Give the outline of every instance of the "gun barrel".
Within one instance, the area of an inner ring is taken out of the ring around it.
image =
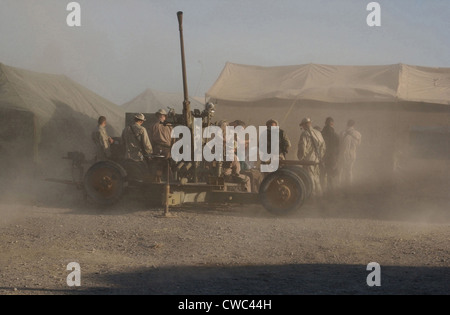
[[[183,110],[183,114],[186,125],[190,128],[192,128],[191,115],[190,103],[189,98],[187,80],[186,66],[185,53],[184,45],[183,24],[183,12],[179,11],[177,14],[179,26],[180,37],[181,57],[182,66],[183,86],[184,95]]]
[[[186,70],[186,65],[184,44],[183,27],[183,12],[179,11],[177,14],[178,19],[180,36],[181,56],[182,65],[183,83],[184,97],[183,108],[183,112],[184,120],[186,125],[191,131],[191,146],[192,144],[191,153],[192,162],[194,159],[194,151],[193,146],[194,142],[193,127],[193,122],[189,99],[188,90]],[[198,180],[197,169],[197,164],[194,164],[194,181],[196,184]]]

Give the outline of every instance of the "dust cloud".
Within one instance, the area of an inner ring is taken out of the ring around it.
[[[421,222],[449,222],[450,182],[449,113],[446,106],[439,106],[415,104],[326,104],[318,102],[297,102],[293,107],[291,103],[284,104],[278,100],[260,102],[256,111],[251,103],[248,107],[236,106],[232,103],[217,104],[217,118],[231,120],[238,119],[243,120],[247,125],[264,126],[267,120],[276,118],[280,123],[280,128],[285,130],[292,143],[287,159],[295,160],[301,131],[299,124],[304,117],[312,118],[312,126],[323,128],[327,117],[333,117],[335,122],[335,130],[339,136],[346,128],[347,121],[351,119],[356,121],[355,129],[362,133],[362,141],[357,150],[357,156],[354,168],[354,184],[350,187],[345,187],[341,181],[334,196],[326,196],[317,204],[307,210],[301,208],[300,213],[316,216],[323,215],[327,216],[348,217]],[[276,103],[277,111],[270,105]]]
[[[362,134],[362,145],[358,150],[354,173],[354,186],[350,187],[339,186],[333,195],[326,195],[315,202],[309,201],[300,209],[295,217],[352,218],[437,223],[450,223],[450,214],[448,210],[450,191],[449,186],[450,162],[445,159],[423,159],[414,157],[406,145],[398,156],[387,156],[386,152],[377,147],[370,147],[369,129],[362,127],[364,120],[358,120],[356,127]],[[0,177],[0,193],[2,220],[4,221],[11,217],[17,218],[23,211],[10,210],[9,205],[14,209],[25,209],[27,206],[77,208],[83,205],[83,195],[76,187],[46,181],[47,178],[71,180],[72,176],[71,161],[62,159],[69,150],[50,150],[41,152],[38,163],[25,159],[2,161],[3,171]],[[296,145],[299,132],[287,129],[293,145],[288,158],[295,159]],[[93,157],[90,140],[85,139],[87,143],[80,147],[89,160]],[[265,212],[260,206],[256,206],[257,211],[248,211],[258,216]],[[242,212],[248,209],[236,206]],[[340,131],[340,125],[338,121],[336,129]],[[69,141],[69,147],[74,143]],[[230,204],[227,209],[233,208]]]

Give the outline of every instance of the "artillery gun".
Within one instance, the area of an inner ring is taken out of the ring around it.
[[[169,215],[169,207],[188,203],[245,204],[261,204],[270,212],[276,215],[286,215],[294,212],[301,207],[311,194],[313,185],[311,178],[302,166],[306,164],[298,161],[280,161],[280,168],[275,172],[267,174],[262,181],[258,191],[247,192],[242,184],[234,182],[227,182],[221,172],[222,162],[176,162],[155,152],[148,162],[148,168],[142,168],[123,158],[122,138],[116,138],[111,148],[112,156],[110,160],[95,162],[86,160],[84,154],[79,152],[70,152],[66,158],[72,161],[72,181],[50,180],[56,182],[74,185],[85,192],[86,196],[97,204],[106,206],[116,203],[124,194],[128,190],[140,190],[143,195],[158,199],[161,206],[165,207],[165,214]],[[174,126],[181,125],[188,127],[193,135],[193,118],[201,118],[204,127],[210,126],[215,109],[213,104],[208,103],[203,111],[197,110],[191,110],[188,93],[183,33],[183,12],[177,12],[179,25],[183,82],[184,98],[182,114],[177,114],[170,108],[167,121]],[[155,164],[165,163],[166,176],[151,171]],[[125,119],[127,126],[137,113],[127,113]],[[151,119],[142,126],[150,128]],[[147,117],[154,117],[153,114],[143,114]],[[86,164],[90,167],[84,171]]]

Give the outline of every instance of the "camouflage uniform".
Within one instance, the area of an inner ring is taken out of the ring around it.
[[[361,139],[362,137],[360,133],[353,128],[355,127],[351,127],[342,133],[341,138],[341,153],[342,151],[341,160],[341,164],[342,170],[341,175],[343,184],[347,185],[351,185],[353,181],[353,166],[356,159],[356,151],[357,147],[361,144]]]
[[[224,178],[225,182],[237,183],[244,184],[245,188],[247,192],[251,192],[251,184],[250,179],[248,176],[241,174],[241,164],[237,155],[234,153],[234,161],[230,162],[231,161],[223,161],[222,168],[222,174]],[[229,148],[228,144],[226,140],[226,128],[229,124],[224,120],[220,120],[217,125],[222,129],[223,150],[224,150],[223,156],[226,157],[228,149],[233,149],[236,153],[237,145],[236,141],[233,142],[233,148]]]
[[[288,137],[286,132],[284,130],[280,129],[280,160],[284,160],[286,159],[286,155],[288,154],[291,147],[291,143]]]
[[[312,129],[302,131],[298,145],[298,149],[297,156],[300,161],[311,162],[321,162],[324,156],[326,148],[326,145],[321,133],[317,130],[310,128]],[[320,182],[320,165],[306,165],[302,166],[307,170],[313,181],[313,195],[318,197],[322,195],[322,190]]]
[[[149,155],[153,152],[152,147],[147,132],[145,128],[136,123],[127,127],[123,131],[122,136],[125,146],[125,159],[134,160],[132,161],[140,162],[144,161],[144,157]]]
[[[285,160],[290,148],[291,148],[291,143],[285,131],[281,129],[279,129],[279,150],[280,160]],[[267,151],[270,155],[271,151],[271,134],[272,134],[270,129],[268,129],[267,132]]]
[[[323,190],[326,186],[329,192],[331,192],[335,189],[337,174],[338,176],[338,170],[339,146],[339,137],[335,130],[332,126],[327,125],[323,128],[322,133],[326,146],[326,151],[323,160],[324,164],[321,173],[321,181]]]
[[[95,156],[96,161],[101,161],[109,159],[111,156],[110,142],[109,141],[110,137],[108,135],[104,126],[99,125],[92,133],[92,139],[95,145],[96,153],[96,158]]]
[[[170,157],[172,140],[171,135],[172,131],[172,127],[164,124],[159,121],[151,126],[150,131],[150,140],[152,144],[155,154],[160,154],[160,152],[166,157]]]
[[[241,174],[241,169],[238,157],[235,154],[235,158],[233,162],[223,162],[223,172],[224,178],[226,182],[243,183],[247,192],[251,192],[251,186],[250,179],[248,176]]]

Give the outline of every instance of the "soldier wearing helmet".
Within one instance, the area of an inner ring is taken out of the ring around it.
[[[300,161],[307,162],[318,163],[314,165],[304,165],[304,167],[311,177],[313,181],[313,195],[317,197],[322,196],[322,190],[320,182],[320,165],[324,156],[326,148],[325,142],[323,138],[321,133],[312,127],[312,122],[310,118],[304,118],[300,124],[302,131],[298,145],[297,156]]]
[[[172,125],[166,122],[168,113],[164,109],[160,109],[155,114],[158,120],[149,128],[150,134],[150,140],[153,146],[155,153],[162,155],[166,157],[170,157],[172,142],[171,134],[172,132]]]
[[[211,102],[208,102],[205,106],[205,111],[212,113],[216,112],[215,111],[215,104]]]
[[[125,160],[131,160],[137,162],[143,162],[145,158],[152,154],[152,146],[149,139],[147,131],[142,125],[146,120],[145,116],[143,114],[139,114],[134,117],[134,123],[126,127],[123,131],[122,135],[123,141],[125,145]]]

